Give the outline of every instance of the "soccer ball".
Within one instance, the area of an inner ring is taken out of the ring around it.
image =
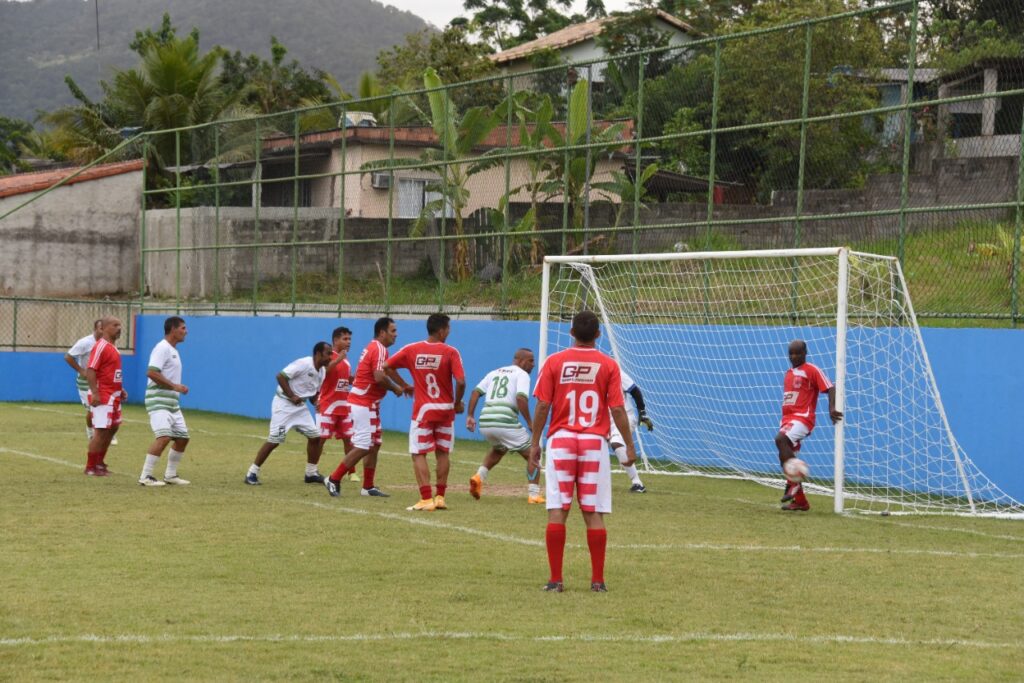
[[[783,470],[787,477],[792,481],[803,481],[809,476],[809,467],[807,463],[799,458],[794,457],[787,460],[783,466]]]

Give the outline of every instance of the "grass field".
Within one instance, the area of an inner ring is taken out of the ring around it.
[[[261,487],[246,487],[241,479],[267,429],[264,421],[187,411],[193,440],[180,473],[194,483],[184,488],[144,489],[135,483],[150,436],[144,410],[133,405],[108,460],[115,477],[84,478],[85,441],[81,408],[67,404],[0,404],[0,680],[546,680],[1021,680],[1024,670],[1024,523],[991,519],[835,516],[827,499],[812,497],[812,512],[793,517],[777,510],[778,491],[747,483],[696,478],[647,476],[648,495],[628,495],[624,477],[615,476],[615,514],[609,517],[608,594],[589,593],[589,566],[582,521],[575,512],[569,520],[565,594],[546,594],[539,589],[547,578],[543,511],[526,505],[521,460],[511,455],[492,473],[492,494],[474,502],[464,486],[485,452],[478,442],[459,442],[454,459],[448,512],[406,513],[417,496],[402,434],[387,433],[376,480],[391,499],[361,498],[347,481],[340,500],[302,482],[303,440],[294,433],[263,467]],[[329,446],[324,467],[336,464],[340,451]]]

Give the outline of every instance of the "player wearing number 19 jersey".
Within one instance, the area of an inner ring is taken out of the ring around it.
[[[450,466],[449,455],[453,445],[453,432],[454,416],[463,412],[463,397],[465,389],[465,376],[460,354],[455,348],[444,343],[450,334],[450,318],[442,314],[432,314],[427,321],[428,339],[405,346],[385,362],[385,367],[392,370],[405,369],[412,373],[414,388],[414,400],[409,435],[409,448],[421,497],[420,501],[407,509],[418,511],[430,511],[447,508],[445,497]],[[432,451],[436,454],[436,497],[431,495],[430,475],[426,455]]]
[[[575,491],[587,528],[587,538],[592,567],[591,589],[596,592],[606,592],[603,574],[607,535],[602,516],[611,512],[611,487],[607,440],[612,420],[622,435],[627,452],[627,464],[635,463],[636,455],[625,409],[618,363],[595,348],[600,331],[597,316],[588,310],[574,316],[570,332],[576,341],[576,345],[549,357],[540,371],[534,396],[539,400],[534,414],[529,466],[535,466],[539,460],[541,433],[551,412],[551,422],[548,432],[546,478],[548,519],[546,542],[551,575],[545,590],[558,592],[562,590],[562,565],[565,541],[565,524]]]

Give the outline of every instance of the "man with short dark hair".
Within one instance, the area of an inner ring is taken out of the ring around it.
[[[123,389],[121,356],[115,345],[121,333],[122,323],[117,317],[106,316],[100,320],[101,336],[92,350],[86,368],[86,376],[89,386],[88,400],[91,407],[91,421],[94,432],[89,444],[85,474],[89,476],[109,476],[109,471],[105,461],[105,455],[121,423],[121,403],[127,399],[127,392]]]
[[[155,438],[148,450],[138,484],[149,487],[158,487],[166,484],[177,485],[189,485],[189,481],[178,476],[177,469],[190,439],[186,424],[180,408],[179,397],[189,392],[188,386],[181,384],[182,374],[182,365],[177,346],[184,341],[187,335],[187,325],[181,317],[173,316],[166,319],[164,324],[165,336],[154,348],[150,355],[147,371],[148,379],[145,398],[145,404]],[[165,448],[172,441],[173,445],[170,451],[164,477],[162,481],[153,476],[154,469]]]
[[[272,414],[268,439],[260,448],[244,479],[247,485],[260,485],[259,474],[261,467],[274,449],[284,441],[289,430],[294,429],[307,438],[307,460],[304,483],[321,483],[323,478],[318,471],[320,433],[304,401],[310,400],[314,405],[325,375],[325,369],[331,360],[331,345],[322,341],[314,345],[312,355],[300,358],[287,365],[276,377],[278,385],[272,404]]]
[[[428,336],[426,340],[407,345],[385,362],[385,371],[392,372],[398,369],[407,369],[413,377],[414,399],[409,435],[409,449],[420,494],[420,501],[406,509],[412,511],[430,511],[447,508],[445,497],[450,466],[450,455],[454,442],[454,417],[465,409],[462,400],[466,386],[463,366],[459,351],[446,343],[451,328],[449,315],[434,314],[428,317],[426,325]],[[429,467],[426,456],[432,451],[436,454],[436,496],[432,495]]]
[[[375,485],[377,457],[382,441],[379,412],[379,402],[390,390],[397,396],[412,395],[413,387],[407,384],[393,371],[390,375],[384,368],[388,355],[387,349],[395,343],[398,335],[396,323],[391,317],[381,317],[374,324],[374,339],[370,341],[361,354],[349,396],[353,424],[352,447],[330,477],[323,481],[331,497],[339,497],[341,480],[348,473],[354,470],[359,461],[365,459],[361,495],[373,497],[389,497]]]
[[[348,327],[341,326],[334,329],[332,333],[332,359],[326,370],[325,378],[320,392],[317,411],[317,423],[320,430],[320,438],[319,447],[321,454],[327,442],[332,439],[342,440],[345,454],[351,449],[351,438],[353,431],[353,426],[348,396],[351,389],[352,372],[348,357],[348,353],[351,347],[352,332]],[[350,472],[349,477],[350,481],[359,482],[356,472]]]
[[[85,416],[87,440],[91,440],[93,433],[93,429],[91,425],[91,406],[88,398],[89,386],[86,376],[85,367],[88,363],[90,353],[101,336],[101,319],[96,319],[94,323],[92,333],[81,338],[65,353],[64,360],[76,373],[76,387],[79,395],[80,401],[86,410]]]
[[[588,310],[574,315],[570,332],[575,340],[575,345],[548,358],[541,369],[534,394],[538,401],[534,413],[529,467],[539,466],[541,435],[550,413],[551,419],[547,442],[546,485],[548,518],[546,545],[551,574],[544,591],[563,592],[562,567],[566,534],[565,525],[575,492],[587,529],[587,539],[592,565],[591,591],[607,592],[603,576],[607,538],[603,515],[611,512],[611,486],[607,436],[613,421],[625,442],[628,465],[635,462],[636,456],[625,408],[619,367],[615,360],[599,351],[595,346],[600,330],[597,316]]]

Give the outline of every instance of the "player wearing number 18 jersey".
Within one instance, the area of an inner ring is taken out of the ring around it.
[[[405,346],[385,362],[385,367],[390,370],[407,369],[413,377],[414,399],[409,435],[409,449],[422,500],[407,509],[418,511],[432,511],[436,509],[447,509],[445,497],[450,466],[449,455],[453,445],[453,432],[454,416],[463,412],[463,397],[466,385],[461,356],[455,348],[444,343],[450,334],[450,318],[442,314],[432,314],[427,320],[428,339]],[[436,454],[436,497],[431,495],[430,475],[426,455],[432,451]]]
[[[600,332],[597,316],[588,310],[574,316],[570,331],[576,345],[549,357],[540,371],[534,395],[539,400],[534,413],[529,466],[536,466],[539,461],[541,433],[551,413],[547,444],[546,484],[548,517],[546,541],[551,576],[545,590],[558,592],[562,590],[562,565],[565,541],[565,524],[575,491],[587,528],[587,538],[592,567],[591,589],[596,592],[606,592],[603,574],[607,536],[602,516],[611,512],[611,487],[607,440],[612,420],[621,434],[627,453],[627,465],[635,462],[636,456],[622,393],[620,370],[615,360],[597,350],[595,344]]]

